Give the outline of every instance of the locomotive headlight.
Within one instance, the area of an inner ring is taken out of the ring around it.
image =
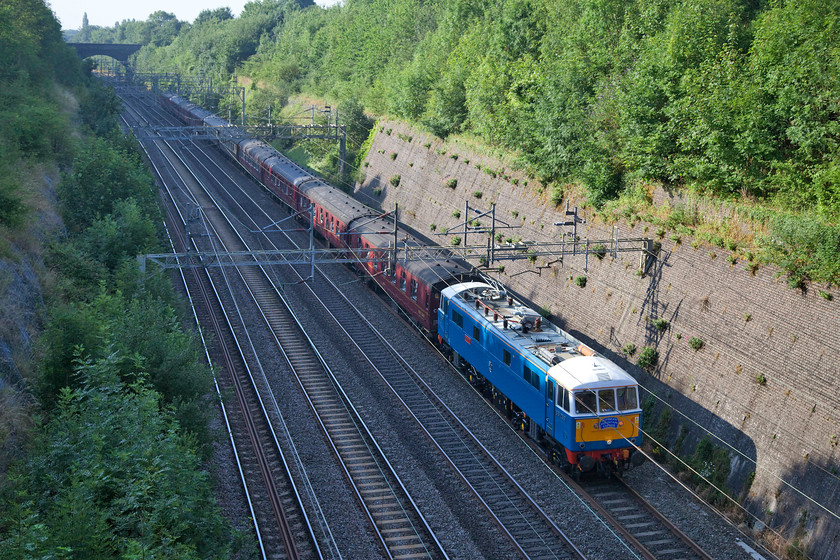
[[[610,439],[606,441],[607,445],[611,445],[613,440]]]

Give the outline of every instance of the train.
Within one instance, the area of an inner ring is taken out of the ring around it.
[[[508,292],[503,285],[462,260],[445,254],[437,258],[387,260],[396,240],[403,247],[421,247],[425,242],[402,228],[380,211],[369,207],[280,154],[274,147],[256,138],[219,134],[218,147],[235,160],[255,179],[293,212],[300,221],[313,224],[316,233],[330,246],[351,248],[376,260],[360,259],[355,266],[375,288],[381,289],[398,308],[439,347],[465,377],[499,407],[514,424],[542,446],[555,463],[574,473],[589,472],[618,473],[642,464],[642,418],[637,381],[622,368],[549,321]],[[217,128],[235,126],[175,93],[162,93],[159,103],[187,125]]]

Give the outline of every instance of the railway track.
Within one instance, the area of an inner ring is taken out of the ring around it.
[[[259,313],[271,330],[278,345],[307,396],[308,400],[343,467],[389,558],[446,558],[448,557],[382,452],[348,401],[331,379],[329,371],[290,313],[281,304],[280,296],[259,266],[237,269]],[[220,245],[222,252],[248,250],[244,240],[236,233],[216,202],[206,190],[190,190],[194,204],[201,208],[208,223],[212,224],[212,235]],[[229,299],[230,290],[218,290],[218,297],[224,307],[235,309],[241,305]],[[248,409],[256,410],[251,404]]]
[[[701,547],[681,531],[662,514],[620,478],[595,482],[577,483],[569,477],[565,477],[568,484],[574,488],[605,518],[648,560],[714,560]]]
[[[283,454],[267,408],[260,395],[257,379],[249,369],[246,358],[247,351],[239,341],[247,337],[240,322],[225,311],[239,309],[226,295],[230,291],[217,288],[210,273],[200,274],[196,268],[181,276],[193,301],[201,302],[194,309],[198,320],[210,327],[219,343],[211,356],[224,365],[232,377],[216,379],[219,396],[231,386],[243,415],[232,417],[222,405],[252,517],[261,558],[323,558],[318,541],[302,505],[301,498]],[[175,191],[184,187],[186,183],[180,180],[174,164],[168,171],[157,168],[150,153],[150,160],[163,181],[170,200],[174,204],[166,204],[168,222],[179,227],[169,228],[174,247],[182,251],[190,248],[190,242],[183,233],[187,222],[175,203],[181,196]],[[250,453],[240,452],[243,441],[250,443]],[[337,550],[327,541],[326,550],[336,552],[329,557],[338,557]],[[163,154],[165,147],[155,143],[155,147],[144,147],[151,150],[160,149]]]

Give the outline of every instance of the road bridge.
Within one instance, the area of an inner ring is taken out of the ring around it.
[[[68,43],[69,46],[73,47],[82,59],[98,55],[108,56],[115,59],[123,64],[127,66],[129,56],[138,51],[144,45],[138,44],[128,44],[74,43]]]

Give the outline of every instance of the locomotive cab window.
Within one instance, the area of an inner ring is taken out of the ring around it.
[[[575,414],[593,414],[597,413],[597,401],[595,392],[590,390],[578,391],[574,393],[575,407]]]
[[[569,392],[566,388],[558,386],[557,404],[565,410],[566,412],[570,412],[570,403],[571,401]]]
[[[599,412],[604,413],[609,413],[616,412],[615,399],[615,393],[614,389],[603,389],[598,391],[598,398]]]
[[[616,389],[618,409],[622,411],[632,410],[638,408],[637,387],[622,387],[617,389]]]
[[[505,349],[503,349],[503,361],[505,365],[510,366],[511,364],[511,355],[509,351]]]
[[[474,326],[473,329],[473,339],[478,342],[480,342],[481,338],[481,330],[478,326]]]

